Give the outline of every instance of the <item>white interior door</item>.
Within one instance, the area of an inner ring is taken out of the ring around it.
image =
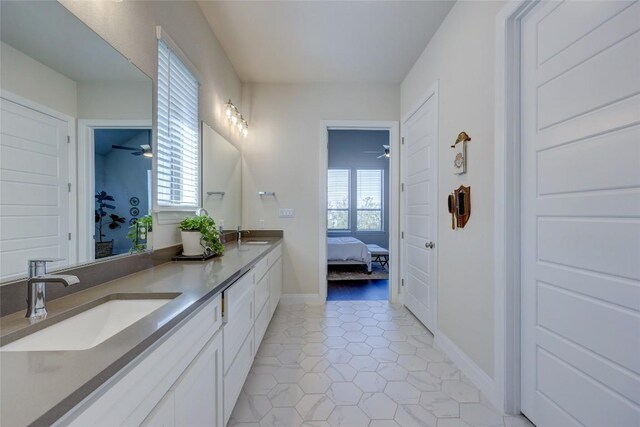
[[[522,283],[522,410],[537,426],[640,426],[640,4],[636,2],[568,2],[543,2],[531,11],[522,22]]]
[[[68,124],[64,121],[4,99],[0,99],[1,116],[0,125],[0,279],[24,276],[27,270],[27,260],[35,258],[61,258],[66,260],[55,265],[69,263],[70,252],[69,235],[69,150],[67,141]]]
[[[436,310],[435,312],[437,278],[435,272],[437,250],[435,246],[436,234],[437,184],[437,104],[435,96],[431,96],[404,124],[403,131],[404,140],[402,166],[404,181],[403,204],[404,228],[402,272],[404,283],[402,290],[403,302],[427,328],[434,332],[436,321]]]

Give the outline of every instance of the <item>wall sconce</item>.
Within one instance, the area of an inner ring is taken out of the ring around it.
[[[238,109],[233,104],[230,99],[225,105],[225,115],[232,125],[237,127],[238,131],[246,138],[248,135],[248,123],[243,117],[240,113]]]

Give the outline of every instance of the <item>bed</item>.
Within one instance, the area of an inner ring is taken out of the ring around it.
[[[372,273],[371,260],[371,254],[366,244],[356,238],[350,237],[328,237],[328,244],[327,255],[328,265],[362,265],[366,267],[368,273]]]

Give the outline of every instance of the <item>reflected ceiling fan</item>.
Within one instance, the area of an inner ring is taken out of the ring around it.
[[[389,158],[390,156],[390,146],[388,145],[383,145],[384,152],[383,150],[382,154],[377,157],[378,159],[384,157]],[[365,151],[362,153],[371,154],[380,154],[380,151]]]
[[[118,149],[132,151],[131,154],[135,156],[139,156],[141,155],[147,157],[153,157],[151,146],[147,144],[142,144],[144,145],[140,145],[140,148],[136,148],[123,146],[119,145],[112,145],[113,150],[114,149]]]

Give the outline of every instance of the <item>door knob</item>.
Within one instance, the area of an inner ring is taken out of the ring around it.
[[[425,247],[431,249],[433,249],[435,247],[435,243],[433,242],[427,242],[426,244],[425,242]]]

